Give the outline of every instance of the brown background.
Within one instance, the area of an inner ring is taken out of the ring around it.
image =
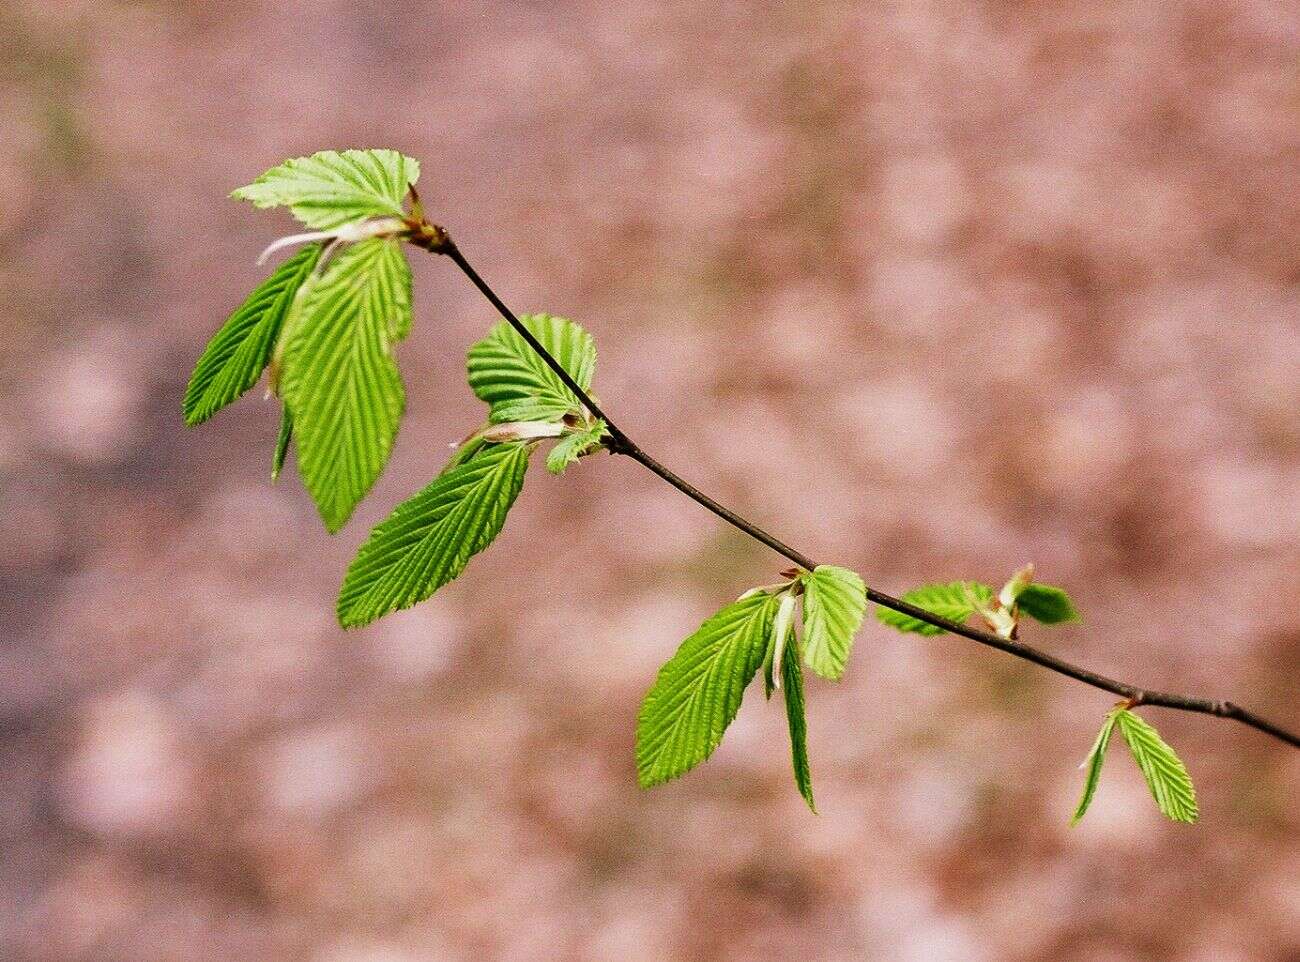
[[[1148,711],[1197,776],[1205,820],[1191,829],[1160,820],[1131,762],[1116,751],[1085,825],[1067,829],[1083,755],[1111,698],[959,640],[905,638],[868,625],[845,683],[810,688],[811,752],[823,815],[808,816],[790,782],[781,709],[752,696],[713,762],[668,788],[638,792],[631,755],[634,712],[657,666],[705,615],[781,565],[632,464],[597,458],[557,481],[536,470],[500,542],[431,603],[346,636],[330,620],[340,573],[371,524],[429,479],[482,411],[463,385],[463,352],[492,318],[451,265],[416,255],[417,328],[399,352],[411,402],[391,466],[353,523],[329,539],[296,479],[266,481],[276,417],[259,391],[199,430],[181,428],[178,399],[202,343],[261,276],[252,258],[292,222],[223,199],[279,159],[327,147],[392,145],[423,160],[422,194],[512,305],[572,315],[598,337],[598,391],[632,434],[692,479],[818,558],[853,566],[884,591],[959,575],[995,581],[1026,560],[1077,595],[1086,625],[1029,634],[1053,650],[1137,682],[1234,698],[1300,726],[1300,286],[1300,14],[1285,0],[986,3],[479,2],[40,2],[0,3],[0,957],[27,962],[569,960],[1300,960],[1300,754],[1227,722]]]

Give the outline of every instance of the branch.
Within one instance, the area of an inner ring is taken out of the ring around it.
[[[421,221],[408,221],[410,243],[423,249],[449,257],[502,316],[592,414],[604,421],[610,436],[609,450],[629,457],[708,510],[802,568],[812,571],[817,563],[703,493],[659,462],[629,438],[530,332],[469,263],[443,228]],[[1300,749],[1300,736],[1233,703],[1147,689],[1122,682],[1068,662],[1033,646],[949,620],[893,596],[868,587],[865,595],[872,602],[973,641],[1004,652],[1125,699],[1129,707],[1151,705],[1235,720]]]

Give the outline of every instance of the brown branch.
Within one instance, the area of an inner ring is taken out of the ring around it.
[[[608,447],[614,453],[626,455],[722,519],[809,572],[818,564],[756,525],[712,499],[656,460],[629,438],[517,318],[473,268],[443,228],[420,221],[410,221],[408,241],[425,250],[448,256],[589,411],[605,422],[610,436]],[[1232,719],[1300,748],[1300,736],[1228,701],[1213,700],[1147,689],[1122,682],[1070,663],[1030,645],[946,619],[893,596],[868,587],[867,598],[874,603],[908,615],[920,621],[1028,661],[1091,686],[1120,696],[1135,706],[1150,705]]]

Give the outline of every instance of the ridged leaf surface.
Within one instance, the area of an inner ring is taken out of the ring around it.
[[[318,230],[330,230],[354,221],[376,217],[401,217],[409,185],[418,181],[419,163],[395,151],[386,149],[363,150],[350,149],[342,151],[322,151],[310,156],[291,159],[265,172],[252,183],[232,192],[232,197],[248,201],[260,208],[288,206],[296,218],[309,227]]]
[[[285,261],[262,283],[230,317],[207,344],[196,365],[183,399],[183,413],[186,424],[195,425],[206,420],[223,407],[237,399],[257,382],[270,360],[275,343],[296,293],[319,259],[322,246],[312,243]]]
[[[462,572],[472,556],[485,549],[500,532],[508,512],[522,488],[529,457],[529,446],[523,442],[484,446],[472,459],[448,469],[417,495],[399,505],[389,517],[374,529],[347,571],[337,603],[338,620],[345,627],[361,626],[389,613],[421,602]]]
[[[645,788],[680,776],[713,753],[740,706],[744,690],[762,663],[769,642],[779,599],[764,592],[737,601],[719,611],[683,642],[675,655],[663,666],[642,705],[637,725],[636,756],[639,783]]]
[[[373,238],[353,245],[340,253],[311,287],[286,332],[280,390],[292,415],[299,471],[329,531],[339,530],[381,473],[389,457],[405,402],[402,381],[390,353],[391,343],[408,332],[411,320],[411,273],[397,241]]]
[[[827,679],[838,680],[842,677],[852,648],[854,638],[862,623],[866,609],[865,583],[855,572],[837,566],[821,565],[803,578],[803,626],[806,663],[812,671]]]

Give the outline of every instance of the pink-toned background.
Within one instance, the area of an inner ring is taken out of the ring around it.
[[[650,794],[636,790],[631,743],[636,707],[657,666],[706,614],[782,565],[632,464],[597,458],[558,480],[535,471],[500,541],[432,602],[346,636],[331,621],[339,575],[371,524],[429,479],[482,410],[463,385],[463,352],[493,318],[449,263],[416,255],[417,328],[398,352],[411,400],[392,464],[351,525],[331,540],[295,478],[267,483],[276,412],[257,392],[197,431],[181,427],[180,394],[202,343],[261,276],[252,258],[291,221],[226,201],[226,192],[283,158],[327,147],[392,145],[422,159],[426,201],[512,305],[572,315],[598,337],[598,391],[630,432],[684,474],[816,557],[852,566],[889,592],[940,577],[1000,578],[1027,559],[1077,595],[1086,624],[1028,636],[1055,651],[1136,682],[1232,698],[1300,726],[1300,13],[1285,0],[1143,0],[1089,3],[556,2],[39,2],[0,5],[0,958],[31,962],[436,962],[467,959],[1295,962],[1300,956],[1300,754],[1229,722],[1149,711],[1196,775],[1205,819],[1194,829],[1164,823],[1118,749],[1086,823],[1067,829],[1083,758],[1109,697],[957,639],[901,637],[869,624],[843,684],[810,686],[811,751],[822,816],[809,816],[792,787],[780,705],[751,697],[715,758],[698,772]]]

